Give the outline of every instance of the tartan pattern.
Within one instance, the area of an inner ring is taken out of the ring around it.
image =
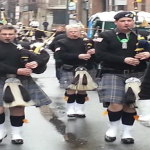
[[[60,88],[64,89],[68,89],[67,88],[71,83],[74,77],[74,72],[70,71],[65,71],[62,69],[60,69],[60,78],[59,82],[60,84]]]
[[[61,71],[60,76],[60,81],[59,79],[60,87],[60,88],[64,89],[68,89],[67,88],[71,83],[75,75],[75,73],[70,71],[64,71],[61,67],[60,73]],[[90,74],[94,81],[96,81],[95,77],[96,75],[96,70],[94,69],[90,69],[92,70],[88,70],[89,75]]]
[[[40,107],[41,106],[50,104],[52,102],[51,100],[45,93],[36,83],[31,77],[22,77],[24,78],[19,78],[21,82],[21,83],[28,92],[31,98],[34,102],[36,107]],[[0,77],[0,106],[3,106],[3,99],[2,101],[3,93],[3,89],[5,82],[6,78],[4,77]]]
[[[135,77],[140,79],[141,80],[143,79],[144,73],[145,72],[138,72],[140,73],[124,74],[103,74],[103,75],[100,81],[99,81],[97,90],[100,102],[105,102],[116,103],[123,104],[124,103],[123,98],[125,94],[125,80],[131,77]]]
[[[94,81],[96,82],[96,71],[97,73],[96,69],[90,69],[92,70],[88,70],[88,72],[91,76]]]

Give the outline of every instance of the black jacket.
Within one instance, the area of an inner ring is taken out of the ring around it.
[[[53,51],[54,53],[55,51],[56,46],[55,48],[57,41],[63,39],[67,37],[65,33],[64,34],[60,34],[56,36],[55,37],[49,46],[49,49]]]
[[[102,62],[103,62],[103,67],[108,68],[110,68],[118,70],[127,70],[131,69],[138,70],[142,70],[146,69],[146,65],[147,66],[145,61],[140,61],[140,64],[134,67],[125,63],[124,60],[127,57],[133,57],[136,55],[135,48],[136,50],[137,37],[134,33],[132,33],[131,31],[129,40],[127,44],[127,49],[122,49],[122,44],[117,38],[116,31],[115,30],[109,31],[108,31],[100,33],[99,37],[96,42],[95,44],[96,54],[95,53],[97,61]],[[118,35],[120,39],[126,38],[126,35],[123,33],[119,33]]]
[[[45,55],[43,59],[43,54],[38,55],[31,52],[30,52],[26,49],[19,50],[14,44],[10,43],[5,43],[1,41],[0,42],[0,75],[11,74],[17,74],[17,70],[20,68],[24,68],[26,62],[36,61],[38,64],[38,65],[37,69],[46,65],[47,61],[47,58],[45,61]],[[25,60],[23,56],[27,56]],[[39,69],[38,72],[40,72]],[[34,68],[33,71],[34,73]]]
[[[94,58],[94,54],[91,58],[92,59],[86,60],[80,59],[78,58],[79,54],[86,54],[87,52],[86,46],[85,43],[82,38],[74,39],[64,38],[66,39],[63,39],[59,40],[56,44],[55,57],[56,59],[60,59],[64,65],[65,64],[71,65],[75,67],[81,66],[85,66],[87,69],[91,69],[93,68],[93,64],[95,60]]]

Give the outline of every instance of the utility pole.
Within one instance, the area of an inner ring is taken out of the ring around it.
[[[105,2],[106,7],[106,11],[109,11],[109,0],[106,0],[106,4]]]
[[[19,21],[20,15],[20,11],[19,0],[16,0],[15,11],[15,22],[17,23]]]
[[[66,0],[66,17],[65,15],[66,19],[65,17],[66,22],[65,20],[66,24],[66,26],[69,22],[69,12],[68,14],[69,10],[69,4],[70,0]]]
[[[83,8],[82,17],[82,23],[85,24],[86,27],[88,25],[89,11],[89,0],[82,0],[82,10]]]

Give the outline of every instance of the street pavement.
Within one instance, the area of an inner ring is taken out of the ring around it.
[[[120,132],[118,133],[117,140],[112,143],[106,143],[104,140],[105,131],[107,130],[108,126],[108,120],[107,116],[102,116],[103,111],[105,110],[99,102],[98,96],[96,91],[88,92],[89,98],[90,100],[86,102],[85,112],[87,117],[84,119],[69,119],[66,117],[65,110],[66,104],[63,98],[64,90],[60,89],[58,81],[55,77],[54,60],[51,52],[51,58],[48,64],[48,69],[43,74],[39,75],[32,75],[36,81],[50,98],[52,99],[52,103],[48,106],[44,106],[40,108],[30,107],[26,107],[26,118],[29,122],[24,124],[23,129],[24,145],[15,145],[11,144],[9,114],[9,112],[6,108],[6,115],[7,113],[6,121],[6,125],[8,129],[8,136],[3,141],[0,145],[0,150],[142,150],[149,150],[150,141],[149,137],[150,133],[150,128],[144,127],[137,122],[136,122],[134,127],[132,131],[132,134],[135,139],[135,144],[129,145],[125,145],[120,142]]]

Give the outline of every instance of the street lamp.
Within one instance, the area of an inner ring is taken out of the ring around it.
[[[5,10],[2,6],[2,8],[0,8],[1,14],[1,19],[3,22],[3,24],[7,24],[6,18],[5,15]]]
[[[3,8],[0,8],[0,11],[5,11],[5,8],[1,7]]]

